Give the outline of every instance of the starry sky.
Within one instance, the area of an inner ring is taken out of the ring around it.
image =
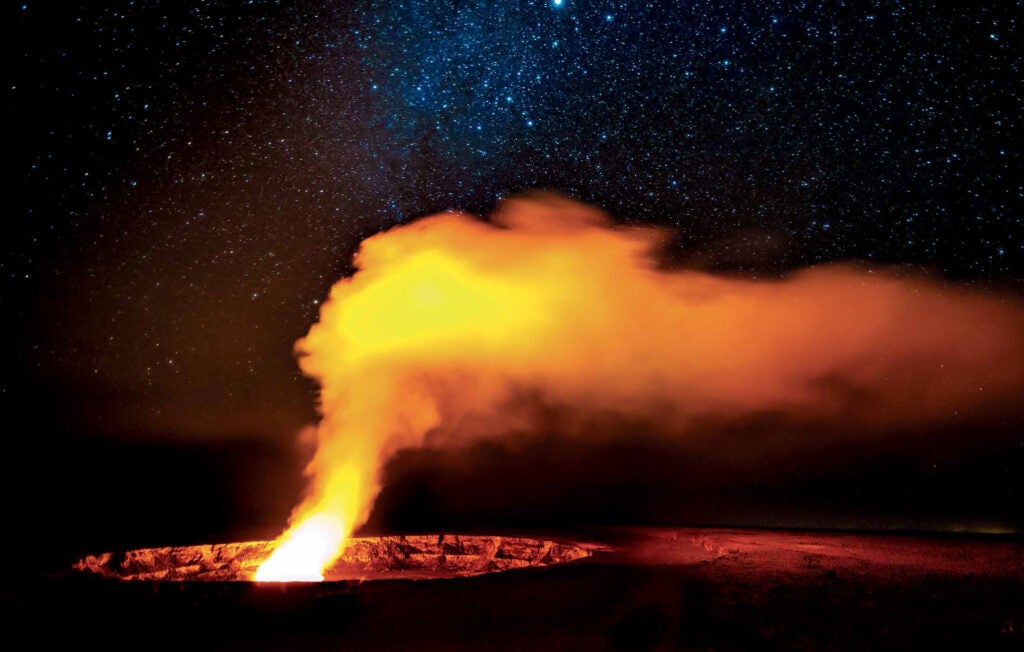
[[[1021,2],[972,3],[953,10],[939,2],[654,2],[538,0],[426,3],[135,0],[98,3],[11,3],[6,14],[14,51],[5,89],[13,201],[4,220],[0,259],[6,361],[1,392],[13,412],[66,432],[195,440],[226,435],[286,440],[313,417],[314,388],[298,373],[290,347],[309,327],[329,286],[344,274],[361,238],[443,208],[486,212],[503,197],[525,188],[547,188],[602,206],[621,221],[677,227],[671,255],[679,264],[746,274],[775,274],[807,264],[854,259],[920,266],[968,283],[1014,285],[1024,279],[1024,179]]]

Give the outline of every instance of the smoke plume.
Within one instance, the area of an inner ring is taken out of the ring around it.
[[[781,280],[762,281],[667,269],[658,256],[670,233],[663,229],[617,226],[596,208],[553,196],[535,195],[505,201],[487,222],[459,212],[431,216],[366,239],[355,258],[357,273],[336,283],[308,335],[297,343],[301,369],[321,386],[317,450],[308,467],[309,493],[296,509],[280,550],[316,530],[314,553],[328,560],[342,539],[367,518],[377,492],[381,467],[399,450],[427,446],[454,447],[509,433],[528,433],[551,427],[550,414],[558,413],[558,436],[581,438],[607,436],[603,423],[649,423],[649,437],[685,439],[710,420],[721,423],[767,413],[784,415],[789,423],[825,423],[830,436],[857,438],[902,429],[918,432],[950,422],[1020,414],[1016,403],[1024,389],[1024,308],[1016,301],[879,269],[840,264],[808,268]]]

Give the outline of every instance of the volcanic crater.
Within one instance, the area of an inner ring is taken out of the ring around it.
[[[429,579],[473,576],[493,572],[566,563],[589,557],[595,549],[595,545],[518,537],[432,534],[354,538],[347,541],[339,557],[324,572],[324,581],[391,579]],[[112,579],[151,581],[252,581],[260,564],[269,557],[276,543],[271,541],[242,542],[174,547],[147,548],[85,556],[73,566],[76,570]]]

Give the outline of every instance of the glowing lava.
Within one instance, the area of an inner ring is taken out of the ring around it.
[[[324,579],[323,570],[337,555],[346,537],[345,524],[327,514],[317,514],[303,521],[295,528],[289,532],[269,558],[261,565],[255,575],[255,580],[261,582],[284,581],[320,581]]]
[[[360,473],[352,465],[342,465],[332,471],[322,492],[322,500],[299,517],[293,519],[295,523],[279,540],[276,549],[260,566],[253,578],[257,581],[323,581],[323,572],[341,553],[344,542],[350,536],[355,524],[348,515],[358,513],[363,507],[359,502],[365,500]]]

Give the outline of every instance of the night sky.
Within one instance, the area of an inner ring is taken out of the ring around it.
[[[61,433],[36,439],[38,448],[84,441],[258,441],[288,448],[298,428],[314,419],[315,388],[297,371],[291,344],[308,330],[330,285],[344,274],[361,238],[440,209],[460,208],[484,214],[501,198],[524,188],[545,188],[600,205],[622,221],[679,227],[670,256],[680,265],[772,276],[803,265],[852,259],[924,266],[934,273],[978,285],[1016,286],[1024,277],[1024,179],[1021,2],[975,3],[953,10],[944,3],[872,2],[576,2],[565,0],[502,2],[175,2],[33,3],[8,4],[6,23],[14,46],[6,91],[9,163],[14,199],[0,228],[4,352],[3,397],[18,431]]]

